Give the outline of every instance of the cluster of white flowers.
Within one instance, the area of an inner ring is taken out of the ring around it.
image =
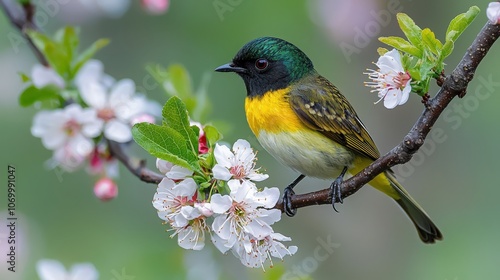
[[[271,209],[279,199],[280,194],[278,188],[266,188],[259,190],[253,182],[267,179],[268,175],[259,173],[255,166],[255,155],[248,142],[244,140],[239,140],[233,145],[232,152],[227,146],[215,145],[214,156],[217,163],[212,170],[214,185],[210,195],[206,195],[198,190],[198,185],[192,177],[193,172],[160,159],[157,160],[157,167],[166,176],[159,185],[153,200],[153,205],[158,211],[159,217],[168,223],[174,232],[171,236],[177,236],[179,245],[186,249],[201,250],[205,245],[206,236],[209,235],[215,246],[223,253],[230,251],[245,265],[249,267],[263,267],[267,259],[272,262],[271,257],[283,259],[284,256],[294,254],[297,250],[296,246],[287,247],[279,241],[290,241],[291,239],[273,231],[271,226],[281,218],[281,212],[276,209]],[[212,193],[217,188],[220,192],[221,186],[228,186],[227,194]]]
[[[31,71],[31,81],[35,87],[40,88],[50,85],[55,86],[60,89],[68,104],[63,108],[51,110],[41,110],[34,116],[33,125],[31,131],[34,136],[41,138],[44,147],[54,152],[49,167],[59,167],[67,171],[72,171],[80,167],[87,160],[89,164],[87,169],[90,174],[103,174],[106,182],[96,184],[94,192],[101,200],[108,200],[117,195],[117,186],[107,178],[118,177],[117,161],[109,155],[106,141],[102,141],[102,135],[107,139],[121,143],[132,141],[131,127],[138,122],[154,122],[156,116],[161,115],[161,108],[158,103],[150,101],[141,94],[137,94],[134,82],[128,79],[117,81],[103,72],[103,64],[97,60],[90,60],[81,67],[72,82],[66,81],[51,68],[36,64]]]
[[[411,89],[411,78],[407,71],[405,71],[402,64],[401,57],[398,50],[394,49],[381,56],[375,64],[379,69],[377,70],[367,69],[371,72],[366,73],[373,82],[364,83],[369,87],[375,88],[370,92],[377,92],[380,99],[375,103],[377,103],[384,99],[384,106],[389,109],[393,109],[398,105],[402,105],[407,102]]]

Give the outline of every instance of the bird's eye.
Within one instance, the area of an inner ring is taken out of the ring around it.
[[[268,66],[269,64],[268,60],[261,58],[256,60],[255,65],[256,69],[260,70],[261,71],[265,70]]]

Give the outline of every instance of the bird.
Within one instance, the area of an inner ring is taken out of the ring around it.
[[[296,212],[290,200],[295,194],[293,188],[306,176],[323,179],[333,179],[331,186],[332,204],[335,210],[335,200],[342,202],[340,184],[346,172],[356,174],[380,157],[380,153],[368,131],[347,99],[334,84],[317,72],[308,56],[293,44],[282,39],[273,37],[261,37],[248,42],[239,50],[230,63],[217,67],[214,71],[236,73],[243,79],[247,93],[244,106],[248,125],[262,147],[280,163],[300,173],[300,176],[284,189],[283,199],[284,211],[288,216],[294,216]],[[368,184],[395,200],[414,224],[421,240],[425,243],[434,243],[438,240],[442,240],[442,234],[426,213],[396,179],[392,171],[389,170],[376,176]]]

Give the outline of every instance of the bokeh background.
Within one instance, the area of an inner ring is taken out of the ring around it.
[[[100,272],[100,279],[200,279],[200,270],[204,279],[270,279],[284,272],[284,279],[443,279],[499,279],[500,241],[498,158],[500,72],[498,68],[500,45],[495,45],[480,66],[465,98],[453,101],[446,114],[435,126],[443,135],[428,138],[425,152],[419,152],[410,163],[395,169],[407,189],[431,216],[444,234],[444,241],[429,246],[421,243],[412,224],[392,201],[372,188],[365,187],[338,207],[340,213],[334,213],[330,206],[309,207],[300,210],[295,218],[284,217],[275,230],[291,237],[299,252],[263,272],[259,269],[245,269],[233,256],[223,256],[210,245],[201,253],[184,252],[169,236],[151,204],[155,186],[143,183],[122,168],[119,181],[119,196],[111,202],[101,202],[93,195],[92,188],[97,178],[90,177],[83,170],[61,174],[44,168],[44,162],[52,155],[29,133],[35,109],[18,107],[17,99],[23,87],[17,72],[29,72],[36,61],[26,44],[12,44],[12,34],[16,33],[4,15],[0,13],[0,144],[1,172],[0,210],[2,214],[0,279],[38,279],[34,266],[40,258],[59,259],[66,267],[79,262],[92,262]],[[105,71],[116,78],[132,78],[140,87],[147,75],[145,64],[153,62],[166,66],[180,62],[190,71],[194,86],[199,85],[204,74],[212,76],[208,91],[214,108],[209,120],[227,122],[225,141],[233,142],[239,138],[248,139],[259,151],[259,163],[271,177],[260,186],[286,186],[297,174],[278,164],[259,145],[247,126],[243,110],[245,91],[242,81],[235,75],[213,73],[214,68],[229,61],[244,43],[259,36],[277,36],[293,42],[309,55],[318,71],[336,84],[349,99],[368,128],[383,154],[387,152],[403,138],[423,109],[419,97],[412,96],[407,104],[390,111],[373,103],[378,98],[362,84],[368,79],[363,73],[377,58],[378,36],[402,35],[391,9],[395,8],[410,15],[422,28],[430,27],[441,40],[450,19],[470,8],[470,1],[424,1],[312,0],[308,1],[266,0],[172,0],[166,14],[154,16],[144,11],[138,1],[53,1],[58,7],[57,12],[39,11],[49,16],[39,25],[50,34],[66,24],[81,26],[83,47],[102,37],[110,38],[112,43],[96,55],[105,65]],[[17,169],[18,259],[16,274],[6,271],[5,252],[6,176],[8,163]],[[485,11],[488,1],[474,1],[482,10],[477,19],[456,43],[454,53],[447,60],[449,74],[486,21]],[[329,182],[309,179],[299,185],[299,192],[327,187]],[[167,97],[159,87],[144,93],[163,104]],[[155,160],[136,148],[136,155],[147,159],[153,168]],[[433,85],[429,94],[434,95],[438,87]],[[328,248],[322,247],[325,242],[336,243]],[[354,52],[346,56],[346,48]]]

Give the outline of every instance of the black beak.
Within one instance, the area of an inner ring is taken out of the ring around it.
[[[247,73],[247,69],[240,67],[238,67],[232,63],[229,63],[225,64],[216,68],[215,71],[220,72],[228,72],[243,73]]]

